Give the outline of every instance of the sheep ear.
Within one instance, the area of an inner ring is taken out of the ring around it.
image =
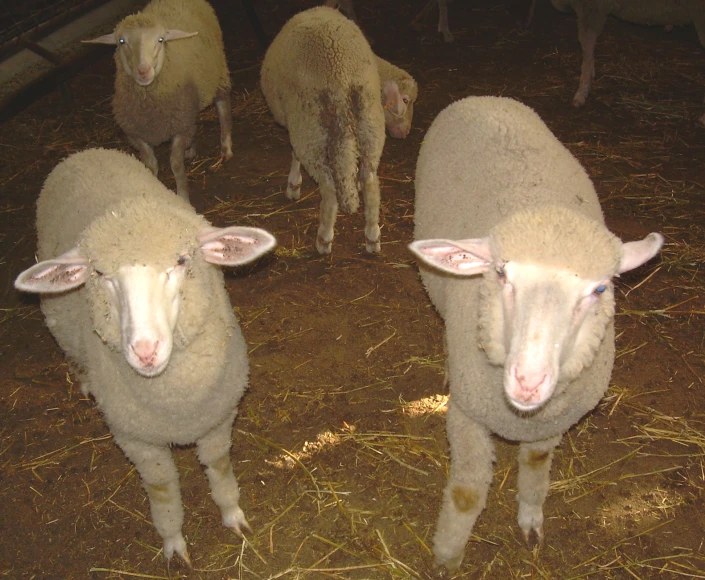
[[[168,30],[164,36],[164,40],[167,41],[175,40],[192,37],[198,34],[198,32],[187,32],[171,29],[173,30]]]
[[[210,227],[203,230],[199,236],[202,251],[207,262],[220,265],[231,266],[239,266],[253,261],[273,248],[277,244],[274,236],[264,230],[258,228],[233,226],[226,228],[218,228]]]
[[[454,241],[441,239],[420,240],[414,242],[409,245],[410,250],[424,263],[448,273],[464,276],[468,276],[483,273],[488,269],[492,261],[489,238],[480,238]]]
[[[15,281],[15,288],[26,292],[39,293],[58,293],[71,290],[85,283],[88,275],[88,260],[81,256],[78,248],[74,248],[56,258],[40,262],[29,268],[20,274]]]
[[[406,107],[399,89],[397,82],[393,80],[386,80],[383,86],[384,102],[383,106],[385,110],[389,110],[396,116],[400,116],[404,114]]]
[[[94,39],[88,40],[84,40],[81,42],[86,43],[104,44],[111,45],[117,45],[117,38],[114,32],[113,33],[98,37]]]
[[[624,272],[629,271],[643,264],[655,256],[660,250],[664,242],[664,237],[658,233],[651,233],[642,240],[624,243],[623,246],[623,254],[618,271],[620,274]]]

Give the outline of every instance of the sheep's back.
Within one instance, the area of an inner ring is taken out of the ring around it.
[[[319,96],[322,91],[346,101],[351,86],[361,87],[377,96],[380,90],[375,58],[364,36],[356,25],[331,8],[317,7],[295,15],[284,26],[268,49],[263,62],[261,80],[263,93],[277,122],[288,127],[287,117],[307,107],[319,107]]]

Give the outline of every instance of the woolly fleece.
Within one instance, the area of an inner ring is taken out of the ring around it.
[[[458,239],[491,236],[493,251],[504,260],[531,261],[553,266],[567,267],[588,278],[614,276],[621,258],[620,241],[606,230],[598,198],[584,169],[531,109],[509,98],[470,97],[452,104],[439,114],[426,135],[419,156],[416,175],[415,239],[441,238]],[[613,299],[609,294],[600,302],[606,306],[595,329],[596,338],[588,352],[578,353],[561,368],[562,375],[553,397],[534,414],[521,416],[508,405],[503,388],[503,346],[493,345],[490,333],[495,316],[496,272],[491,267],[484,277],[456,278],[422,266],[422,278],[432,300],[445,320],[451,397],[457,407],[495,433],[514,441],[537,441],[561,434],[598,403],[608,385],[614,356]]]
[[[220,26],[212,7],[204,0],[152,0],[141,12],[127,17],[116,26],[116,35],[129,28],[153,26],[158,23],[169,29],[176,29],[188,32],[198,31],[197,36],[164,43],[165,59],[162,69],[151,84],[145,87],[140,86],[124,70],[120,59],[118,46],[115,53],[116,70],[115,95],[113,102],[113,110],[116,121],[129,137],[136,136],[154,147],[180,134],[192,140],[196,133],[196,117],[199,111],[212,104],[219,90],[229,92],[231,86]]]
[[[185,202],[161,184],[142,163],[122,152],[94,149],[75,154],[60,163],[47,178],[37,203],[37,223],[40,260],[51,258],[78,245],[95,270],[110,273],[120,264],[150,263],[165,266],[173,264],[184,250],[194,257],[183,284],[181,309],[175,333],[174,350],[166,370],[159,376],[146,378],[133,371],[121,352],[119,322],[112,319],[94,270],[89,283],[69,293],[42,296],[41,306],[51,332],[76,367],[85,391],[93,394],[114,435],[160,446],[192,443],[231,417],[247,384],[248,366],[245,343],[225,289],[221,269],[204,261],[199,245],[198,232],[209,224]]]
[[[332,180],[335,185],[336,195],[341,210],[348,213],[356,211],[359,205],[357,184],[358,161],[367,163],[371,172],[376,173],[385,141],[384,113],[381,102],[381,85],[374,54],[360,29],[336,10],[326,7],[316,7],[297,14],[286,23],[266,52],[261,73],[261,84],[264,95],[275,120],[287,129],[295,155],[318,185]]]

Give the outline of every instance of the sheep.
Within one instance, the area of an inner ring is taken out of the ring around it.
[[[448,6],[451,0],[427,0],[426,4],[417,15],[412,22],[412,27],[418,30],[421,28],[421,21],[426,18],[435,5],[437,4],[439,8],[438,32],[442,34],[443,38],[446,43],[452,43],[454,40],[454,35],[449,31],[448,16]]]
[[[451,456],[450,472],[433,541],[436,563],[452,570],[461,564],[465,544],[486,501],[495,457],[490,433],[519,443],[518,522],[527,542],[543,540],[543,503],[548,491],[552,455],[564,432],[597,405],[608,386],[614,359],[614,294],[612,277],[637,267],[657,254],[664,239],[654,232],[639,241],[623,243],[606,228],[596,192],[584,169],[529,107],[511,99],[498,97],[469,97],[450,105],[435,118],[421,146],[416,172],[415,241],[409,246],[419,261],[422,279],[430,298],[445,322],[446,370],[451,389],[446,424]]]
[[[385,139],[385,126],[392,137],[403,138],[409,134],[417,92],[416,81],[404,71],[374,55],[358,26],[330,7],[320,6],[298,13],[286,23],[266,52],[261,71],[261,85],[263,93],[276,122],[288,129],[292,150],[292,161],[286,193],[288,199],[300,198],[301,164],[316,181],[321,189],[321,211],[316,246],[319,254],[331,253],[337,208],[349,214],[359,209],[359,190],[364,196],[366,248],[369,253],[380,252],[379,204],[380,195],[377,171]]]
[[[163,185],[135,157],[114,150],[92,149],[70,155],[49,174],[37,201],[38,263],[19,274],[14,284],[18,290],[41,294],[41,306],[47,325],[73,365],[85,395],[92,394],[118,446],[138,470],[149,498],[154,526],[163,539],[163,553],[169,561],[175,553],[191,565],[181,528],[184,516],[177,469],[168,446],[196,444],[198,458],[205,467],[212,496],[220,510],[223,524],[239,534],[249,526],[239,503],[239,491],[230,460],[231,433],[236,407],[248,383],[247,348],[229,300],[219,265],[236,266],[251,262],[276,245],[273,237],[264,230],[248,227],[216,228]]]
[[[700,43],[705,48],[705,3],[701,0],[551,0],[554,7],[563,12],[573,11],[577,14],[578,28],[578,37],[582,48],[583,56],[579,85],[571,103],[577,108],[585,104],[595,73],[594,53],[597,39],[602,31],[608,15],[611,14],[622,20],[633,23],[647,25],[682,25],[694,23]]]
[[[115,45],[116,78],[113,105],[114,117],[132,145],[138,150],[142,160],[156,177],[159,165],[152,148],[166,141],[171,141],[170,163],[175,178],[177,193],[189,201],[188,183],[184,161],[195,156],[196,119],[199,112],[214,103],[218,112],[221,134],[221,155],[227,159],[232,158],[230,76],[225,56],[221,30],[215,12],[205,0],[152,0],[142,11],[124,18],[112,33],[85,42]]]

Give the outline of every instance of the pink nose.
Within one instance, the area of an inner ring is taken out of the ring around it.
[[[518,374],[517,369],[515,369],[514,374],[519,387],[515,395],[517,399],[520,399],[528,402],[532,398],[533,398],[539,388],[545,381],[547,377],[545,373],[541,376],[535,375]]]
[[[151,66],[147,65],[139,65],[137,68],[137,72],[140,77],[147,77],[149,74],[151,70]]]
[[[146,339],[141,339],[132,344],[132,349],[135,354],[144,365],[150,365],[154,363],[154,358],[156,357],[159,345],[159,341],[153,341]]]

